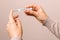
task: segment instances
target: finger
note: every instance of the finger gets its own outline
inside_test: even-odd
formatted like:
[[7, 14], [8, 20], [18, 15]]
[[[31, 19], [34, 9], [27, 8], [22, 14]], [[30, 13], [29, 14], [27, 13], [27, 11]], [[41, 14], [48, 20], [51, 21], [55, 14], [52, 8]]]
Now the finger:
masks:
[[9, 21], [10, 23], [14, 23], [15, 25], [15, 21], [13, 17], [13, 12], [11, 8], [9, 16]]
[[15, 19], [19, 17], [19, 16], [20, 15], [16, 15], [12, 17]]
[[38, 10], [39, 8], [39, 6], [34, 4], [30, 5], [27, 5], [26, 8], [32, 8], [34, 10]]
[[13, 16], [13, 10], [11, 8], [9, 16], [9, 22], [11, 23], [15, 23]]
[[19, 28], [20, 27], [22, 26], [21, 22], [17, 17], [16, 22]]
[[9, 22], [8, 21], [6, 30], [8, 30], [10, 27], [11, 26]]
[[13, 19], [13, 13], [12, 9], [10, 10], [9, 19]]
[[23, 32], [22, 25], [20, 20], [18, 18], [16, 19], [17, 23], [19, 29], [20, 27], [21, 32], [21, 36], [22, 38]]
[[23, 34], [23, 33], [21, 21], [17, 18], [14, 20], [16, 20], [16, 24], [19, 31], [20, 29], [21, 38]]
[[18, 26], [22, 26], [21, 22], [18, 18], [17, 21]]
[[31, 15], [36, 16], [37, 15], [35, 11], [30, 10], [26, 10], [24, 11], [27, 15]]

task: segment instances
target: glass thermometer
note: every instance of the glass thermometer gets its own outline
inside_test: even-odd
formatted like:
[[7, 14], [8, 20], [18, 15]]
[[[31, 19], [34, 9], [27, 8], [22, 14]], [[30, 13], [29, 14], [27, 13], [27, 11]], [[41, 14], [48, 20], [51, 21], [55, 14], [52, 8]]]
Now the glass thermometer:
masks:
[[32, 8], [21, 8], [19, 9], [15, 9], [14, 12], [20, 12], [26, 10], [32, 10]]

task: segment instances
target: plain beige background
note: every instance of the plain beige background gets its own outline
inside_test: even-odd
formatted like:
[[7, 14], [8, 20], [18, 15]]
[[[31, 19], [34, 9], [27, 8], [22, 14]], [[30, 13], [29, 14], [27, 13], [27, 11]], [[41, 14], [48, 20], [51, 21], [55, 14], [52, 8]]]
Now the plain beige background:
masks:
[[[43, 7], [44, 9], [51, 19], [53, 19], [53, 20], [58, 22], [60, 19], [60, 0], [0, 0], [0, 40], [9, 40], [8, 34], [6, 30], [6, 25], [8, 21], [8, 18], [9, 12], [11, 8], [14, 9], [22, 8], [26, 5], [33, 4], [37, 4]], [[41, 25], [42, 24], [38, 22], [40, 21], [38, 21], [33, 17], [25, 15], [23, 11], [21, 12], [20, 12], [19, 16], [20, 14], [20, 18], [22, 22], [24, 32], [23, 36], [23, 40], [58, 40], [47, 28]]]

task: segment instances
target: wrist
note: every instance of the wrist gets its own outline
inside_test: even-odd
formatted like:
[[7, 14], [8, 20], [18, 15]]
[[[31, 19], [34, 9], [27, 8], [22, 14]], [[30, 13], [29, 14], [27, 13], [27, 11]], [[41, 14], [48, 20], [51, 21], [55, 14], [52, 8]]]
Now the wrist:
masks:
[[43, 25], [48, 18], [48, 16], [46, 16], [42, 21], [41, 19], [41, 21]]
[[36, 17], [38, 21], [39, 20], [42, 24], [44, 24], [48, 17], [47, 15], [41, 18], [40, 16], [38, 17]]
[[18, 37], [12, 37], [11, 40], [22, 40], [22, 38]]
[[15, 35], [17, 34], [13, 35], [10, 35], [10, 38], [16, 38], [14, 37], [22, 38], [22, 36], [20, 35]]

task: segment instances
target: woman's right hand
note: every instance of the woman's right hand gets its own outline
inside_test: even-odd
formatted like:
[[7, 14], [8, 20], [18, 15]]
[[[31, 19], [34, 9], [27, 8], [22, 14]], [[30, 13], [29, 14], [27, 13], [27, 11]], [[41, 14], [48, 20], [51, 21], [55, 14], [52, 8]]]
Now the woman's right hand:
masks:
[[33, 16], [43, 23], [44, 23], [44, 22], [47, 18], [48, 17], [44, 10], [39, 6], [34, 4], [26, 6], [26, 8], [32, 8], [32, 10], [25, 10], [24, 12], [28, 15]]

